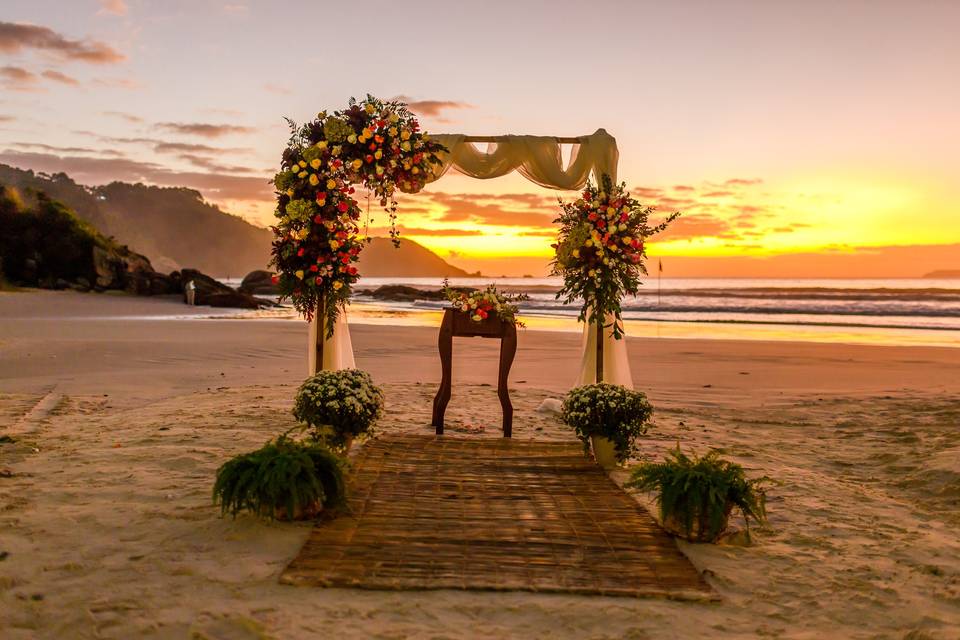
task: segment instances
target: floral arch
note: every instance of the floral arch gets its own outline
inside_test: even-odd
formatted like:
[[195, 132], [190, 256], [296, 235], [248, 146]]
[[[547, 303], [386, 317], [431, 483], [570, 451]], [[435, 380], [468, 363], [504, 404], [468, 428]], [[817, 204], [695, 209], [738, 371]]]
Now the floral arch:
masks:
[[[392, 239], [397, 243], [395, 191], [414, 194], [452, 169], [477, 179], [490, 179], [516, 171], [539, 186], [561, 190], [583, 190], [592, 174], [597, 186], [589, 188], [575, 205], [563, 206], [570, 215], [604, 219], [587, 228], [584, 242], [599, 270], [608, 264], [617, 284], [626, 277], [628, 286], [643, 269], [643, 239], [666, 225], [651, 230], [645, 225], [650, 209], [641, 207], [616, 184], [618, 151], [615, 139], [601, 128], [591, 135], [568, 138], [516, 135], [486, 137], [451, 134], [429, 136], [403, 103], [368, 97], [361, 101], [351, 99], [347, 108], [333, 113], [321, 112], [314, 120], [298, 126], [291, 121], [291, 137], [283, 155], [281, 171], [273, 178], [278, 198], [272, 264], [276, 266], [278, 288], [311, 323], [307, 365], [311, 374], [321, 369], [353, 368], [354, 363], [348, 328], [342, 310], [359, 275], [355, 263], [366, 241], [360, 234], [361, 209], [354, 196], [356, 185], [364, 186], [390, 215]], [[619, 339], [619, 294], [615, 307], [598, 306], [606, 322], [597, 324], [594, 332], [586, 301], [581, 317], [585, 322], [579, 385], [600, 380], [633, 387], [624, 341]], [[624, 247], [619, 245], [620, 236], [608, 237], [607, 222], [615, 232], [622, 215], [621, 232], [630, 224]], [[573, 144], [569, 163], [563, 164], [560, 144]], [[616, 257], [626, 265], [619, 276], [613, 272], [613, 261], [604, 256]], [[584, 230], [570, 227], [562, 233], [578, 233]], [[488, 143], [484, 153], [474, 143]], [[621, 260], [629, 252], [634, 264]], [[596, 290], [601, 288], [600, 274], [596, 276]]]

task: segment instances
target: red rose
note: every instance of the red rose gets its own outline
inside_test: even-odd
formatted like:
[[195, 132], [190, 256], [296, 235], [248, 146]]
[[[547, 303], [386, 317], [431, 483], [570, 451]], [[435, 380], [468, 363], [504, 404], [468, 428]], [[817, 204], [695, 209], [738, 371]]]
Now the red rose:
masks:
[[337, 207], [340, 212], [345, 212], [348, 210], [349, 206], [346, 201], [340, 201], [342, 202], [338, 203]]
[[348, 268], [348, 272], [352, 275], [356, 275], [358, 271], [359, 270], [355, 267], [351, 266]]
[[278, 274], [273, 274], [271, 277], [271, 283], [275, 285], [279, 284], [279, 282], [280, 278]]
[[322, 218], [319, 214], [314, 216], [313, 221], [314, 223], [319, 224], [322, 222]]
[[372, 163], [374, 159], [375, 158], [371, 155], [370, 154], [366, 155], [365, 159], [367, 163]]
[[350, 260], [350, 256], [348, 255], [346, 255], [341, 258], [341, 262], [344, 264], [349, 264]]
[[305, 251], [305, 249], [304, 248], [300, 248], [297, 253], [298, 258], [299, 257], [301, 257], [304, 255]]
[[595, 213], [591, 213], [587, 216], [589, 220], [593, 221], [597, 219], [597, 214]]
[[368, 148], [369, 148], [370, 151], [375, 151], [377, 147], [376, 143], [371, 143]]
[[321, 285], [322, 283], [322, 277], [319, 276], [315, 278], [315, 284], [317, 285]]

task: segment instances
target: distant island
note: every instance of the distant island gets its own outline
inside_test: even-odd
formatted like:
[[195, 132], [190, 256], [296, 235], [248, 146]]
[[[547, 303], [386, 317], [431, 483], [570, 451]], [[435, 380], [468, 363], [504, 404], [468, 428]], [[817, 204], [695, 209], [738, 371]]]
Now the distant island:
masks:
[[923, 277], [925, 279], [960, 279], [960, 269], [937, 270], [926, 273]]
[[[167, 273], [189, 268], [218, 277], [240, 277], [252, 271], [266, 269], [270, 258], [272, 235], [269, 229], [256, 226], [205, 201], [197, 190], [177, 187], [161, 187], [115, 182], [102, 186], [86, 186], [77, 183], [64, 173], [46, 174], [0, 164], [0, 184], [12, 187], [22, 193], [44, 193], [52, 201], [59, 202], [109, 242], [132, 247], [146, 257], [157, 271]], [[448, 263], [425, 247], [409, 239], [402, 239], [400, 247], [395, 249], [388, 238], [373, 238], [363, 252], [358, 266], [362, 275], [370, 277], [463, 277], [473, 275]]]

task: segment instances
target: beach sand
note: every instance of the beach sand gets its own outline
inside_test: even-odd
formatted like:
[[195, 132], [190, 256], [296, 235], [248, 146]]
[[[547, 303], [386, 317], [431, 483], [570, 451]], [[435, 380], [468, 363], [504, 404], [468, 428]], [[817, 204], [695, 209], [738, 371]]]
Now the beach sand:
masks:
[[[643, 456], [656, 458], [677, 443], [697, 453], [716, 446], [756, 475], [772, 476], [769, 526], [755, 531], [753, 546], [679, 545], [722, 597], [719, 603], [484, 592], [383, 592], [297, 588], [277, 584], [278, 573], [296, 555], [311, 525], [266, 523], [248, 517], [222, 518], [209, 501], [214, 472], [221, 463], [294, 425], [289, 412], [294, 390], [305, 375], [306, 324], [293, 321], [145, 319], [153, 315], [204, 313], [169, 299], [49, 292], [0, 293], [0, 433], [16, 440], [0, 446], [0, 555], [0, 638], [140, 637], [275, 638], [321, 637], [354, 638], [960, 638], [960, 349], [694, 339], [629, 339], [635, 384], [657, 407], [656, 426], [642, 444]], [[439, 375], [435, 328], [356, 325], [351, 328], [358, 363], [386, 388], [388, 411], [379, 430], [430, 433], [429, 412]], [[579, 335], [523, 331], [511, 379], [516, 438], [570, 438], [568, 431], [535, 407], [570, 388], [579, 362]], [[454, 394], [447, 414], [451, 437], [499, 437], [495, 343], [475, 339], [455, 342]]]

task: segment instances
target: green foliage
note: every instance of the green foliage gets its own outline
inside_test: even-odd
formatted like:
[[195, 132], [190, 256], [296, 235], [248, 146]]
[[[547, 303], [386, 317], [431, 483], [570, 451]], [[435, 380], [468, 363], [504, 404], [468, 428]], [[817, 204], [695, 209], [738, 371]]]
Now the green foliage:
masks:
[[17, 191], [0, 184], [0, 257], [2, 261], [4, 277], [12, 283], [30, 286], [46, 283], [50, 285], [58, 279], [73, 281], [81, 277], [93, 282], [97, 278], [93, 260], [93, 247], [99, 247], [108, 250], [125, 251], [81, 219], [65, 205], [49, 199], [44, 193], [33, 193], [33, 201], [28, 205]]
[[627, 485], [646, 491], [657, 491], [661, 518], [664, 522], [675, 521], [688, 538], [700, 541], [713, 541], [724, 531], [730, 511], [734, 508], [740, 510], [749, 528], [750, 518], [760, 523], [766, 520], [764, 484], [768, 478], [748, 479], [741, 465], [721, 459], [717, 450], [700, 457], [691, 457], [681, 452], [679, 446], [661, 463], [644, 463], [635, 468]]
[[636, 439], [647, 431], [654, 409], [642, 392], [637, 392], [618, 385], [600, 383], [578, 387], [571, 390], [564, 399], [561, 418], [565, 424], [574, 428], [578, 437], [584, 442], [585, 449], [589, 447], [589, 438], [593, 435], [605, 437], [614, 442], [618, 461], [623, 462], [629, 458], [634, 449]]
[[308, 509], [318, 502], [325, 507], [339, 506], [345, 499], [345, 488], [341, 460], [323, 444], [298, 442], [281, 435], [257, 451], [239, 455], [219, 467], [213, 491], [214, 504], [219, 503], [223, 514], [229, 513], [235, 517], [238, 512], [246, 510], [258, 516], [275, 519], [278, 509], [283, 509], [289, 518]]
[[297, 419], [312, 428], [314, 436], [338, 448], [344, 447], [348, 438], [371, 433], [373, 424], [381, 417], [384, 403], [382, 390], [375, 385], [367, 372], [355, 369], [332, 371], [321, 371], [307, 379], [297, 391], [293, 413]]

